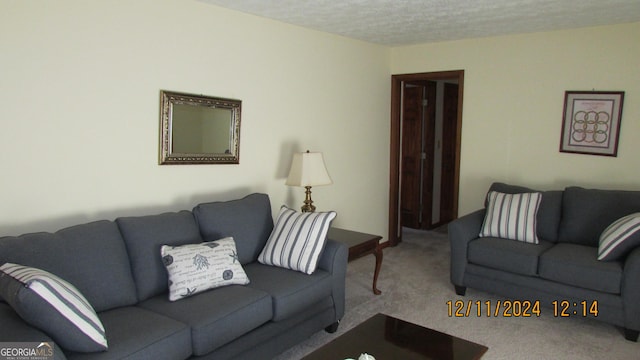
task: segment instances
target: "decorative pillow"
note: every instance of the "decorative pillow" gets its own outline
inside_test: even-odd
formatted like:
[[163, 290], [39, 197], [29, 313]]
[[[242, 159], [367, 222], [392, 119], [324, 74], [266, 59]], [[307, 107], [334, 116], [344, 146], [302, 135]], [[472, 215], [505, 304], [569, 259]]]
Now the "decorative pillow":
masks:
[[623, 217], [615, 221], [604, 230], [600, 236], [598, 254], [598, 260], [608, 261], [612, 260], [616, 260], [622, 257], [635, 247], [640, 246], [640, 213], [635, 213]]
[[276, 266], [311, 274], [315, 271], [321, 253], [324, 247], [326, 237], [332, 221], [337, 215], [335, 211], [325, 212], [307, 212], [299, 213], [282, 205], [273, 230], [266, 244], [258, 258], [259, 263]]
[[169, 301], [175, 301], [211, 289], [218, 287], [235, 284], [245, 285], [250, 282], [238, 258], [235, 242], [231, 236], [219, 240], [197, 244], [190, 244], [178, 246], [165, 245], [161, 247], [161, 256], [168, 273], [169, 285]]
[[529, 193], [507, 194], [494, 191], [490, 191], [488, 195], [488, 203], [486, 211], [485, 217], [479, 237], [494, 237], [510, 239], [520, 241], [527, 243], [538, 244], [539, 240], [537, 234], [537, 214], [542, 196], [539, 192]]
[[78, 352], [95, 352], [107, 350], [108, 346], [104, 328], [95, 311], [85, 298], [74, 286], [62, 279], [48, 272], [34, 268], [10, 263], [6, 263], [0, 267], [0, 296], [5, 299], [25, 322], [45, 332], [62, 347], [68, 350]]

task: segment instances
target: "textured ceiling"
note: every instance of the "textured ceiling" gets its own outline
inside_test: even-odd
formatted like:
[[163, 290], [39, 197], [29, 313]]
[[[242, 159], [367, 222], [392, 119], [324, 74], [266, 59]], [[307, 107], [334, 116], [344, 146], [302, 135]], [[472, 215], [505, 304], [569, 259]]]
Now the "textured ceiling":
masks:
[[199, 1], [296, 25], [374, 43], [393, 46], [521, 33], [526, 33], [625, 23], [640, 21], [640, 0], [197, 0]]

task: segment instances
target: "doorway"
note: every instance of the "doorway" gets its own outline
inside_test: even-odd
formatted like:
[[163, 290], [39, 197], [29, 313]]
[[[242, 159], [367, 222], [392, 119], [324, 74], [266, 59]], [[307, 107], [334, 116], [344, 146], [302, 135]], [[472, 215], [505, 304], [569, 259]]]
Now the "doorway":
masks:
[[418, 229], [430, 229], [447, 223], [457, 217], [463, 84], [464, 70], [442, 72], [392, 75], [390, 183], [389, 210], [389, 237], [390, 245], [396, 245], [401, 239], [403, 226]]

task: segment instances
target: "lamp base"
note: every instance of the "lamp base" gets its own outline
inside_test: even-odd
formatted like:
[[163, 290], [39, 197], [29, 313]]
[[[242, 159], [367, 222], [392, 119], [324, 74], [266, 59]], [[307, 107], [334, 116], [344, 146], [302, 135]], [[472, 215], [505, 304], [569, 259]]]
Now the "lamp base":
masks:
[[301, 208], [302, 213], [303, 212], [315, 212], [316, 207], [313, 204], [313, 202], [311, 198], [311, 186], [305, 186], [305, 192], [306, 198], [305, 196], [304, 204]]

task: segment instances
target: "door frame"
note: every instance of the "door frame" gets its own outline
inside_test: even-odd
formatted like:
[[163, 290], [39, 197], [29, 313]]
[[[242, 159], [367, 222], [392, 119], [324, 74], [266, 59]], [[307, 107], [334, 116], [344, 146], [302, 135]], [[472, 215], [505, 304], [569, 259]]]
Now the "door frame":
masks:
[[401, 131], [402, 91], [402, 87], [404, 82], [424, 80], [438, 80], [457, 79], [459, 87], [458, 90], [458, 103], [456, 127], [456, 148], [454, 172], [453, 212], [456, 219], [458, 212], [459, 182], [460, 170], [461, 129], [462, 125], [462, 111], [464, 83], [464, 70], [453, 70], [451, 71], [433, 72], [392, 75], [391, 94], [390, 159], [389, 213], [389, 224], [388, 233], [389, 245], [394, 246], [398, 244], [401, 240], [400, 215], [400, 171]]

